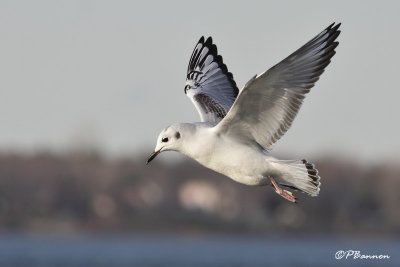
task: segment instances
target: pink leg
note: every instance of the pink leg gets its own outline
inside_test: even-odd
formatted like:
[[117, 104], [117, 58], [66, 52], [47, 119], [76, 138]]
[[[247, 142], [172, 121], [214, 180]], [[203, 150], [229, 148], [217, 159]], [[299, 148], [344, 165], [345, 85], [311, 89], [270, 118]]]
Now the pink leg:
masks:
[[272, 186], [277, 194], [289, 201], [295, 203], [297, 203], [296, 198], [290, 191], [285, 190], [280, 187], [279, 186], [276, 182], [273, 177], [269, 176]]

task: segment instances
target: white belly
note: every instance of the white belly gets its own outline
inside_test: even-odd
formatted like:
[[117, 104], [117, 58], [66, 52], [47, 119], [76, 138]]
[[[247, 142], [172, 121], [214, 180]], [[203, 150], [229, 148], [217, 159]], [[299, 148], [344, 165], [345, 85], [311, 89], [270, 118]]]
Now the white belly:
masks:
[[[203, 157], [200, 157], [196, 160], [203, 165], [215, 171], [223, 174], [240, 183], [248, 185], [264, 185], [269, 183], [264, 174], [268, 171], [268, 165], [266, 160], [266, 156], [263, 152], [256, 148], [233, 142], [220, 142], [214, 144], [209, 150], [207, 154]], [[228, 146], [229, 150], [226, 149]]]

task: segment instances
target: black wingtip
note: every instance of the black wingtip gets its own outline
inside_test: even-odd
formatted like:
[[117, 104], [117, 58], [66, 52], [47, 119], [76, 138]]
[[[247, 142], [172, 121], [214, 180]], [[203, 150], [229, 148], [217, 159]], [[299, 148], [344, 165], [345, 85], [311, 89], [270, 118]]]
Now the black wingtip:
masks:
[[334, 42], [339, 35], [340, 35], [341, 31], [339, 28], [341, 25], [341, 23], [337, 23], [333, 28], [329, 30], [330, 37], [328, 39], [328, 43], [330, 43], [332, 42], [333, 47], [334, 45], [333, 49], [337, 47], [336, 46], [340, 43], [338, 41]]
[[337, 22], [334, 22], [330, 24], [326, 29], [326, 30], [330, 30], [335, 24]]
[[341, 25], [341, 23], [339, 23], [335, 25], [332, 29], [332, 31], [338, 31], [338, 29]]
[[[200, 43], [201, 45], [198, 51], [195, 49], [193, 52], [189, 62], [188, 68], [187, 72], [188, 74], [195, 69], [196, 64], [199, 64], [198, 60], [201, 54], [202, 49], [206, 46], [209, 50], [207, 54], [209, 54], [213, 56], [215, 61], [228, 78], [228, 79], [231, 84], [234, 91], [234, 96], [236, 97], [238, 95], [239, 91], [237, 87], [236, 83], [233, 78], [233, 74], [232, 73], [228, 71], [228, 69], [226, 65], [223, 61], [223, 57], [222, 56], [218, 54], [218, 50], [216, 45], [213, 42], [213, 40], [211, 36], [210, 36], [205, 39], [206, 38], [202, 35], [198, 43], [196, 44], [195, 48], [197, 48]], [[206, 58], [205, 56], [204, 59]]]
[[330, 30], [332, 29], [336, 30], [341, 26], [341, 22], [340, 22], [336, 24], [336, 22], [334, 22], [330, 24], [326, 29], [326, 30]]
[[341, 31], [340, 32], [339, 28], [341, 25], [341, 23], [339, 23], [335, 25], [335, 24], [330, 25], [327, 29], [327, 31], [331, 33], [332, 34], [336, 34], [337, 37], [339, 35]]

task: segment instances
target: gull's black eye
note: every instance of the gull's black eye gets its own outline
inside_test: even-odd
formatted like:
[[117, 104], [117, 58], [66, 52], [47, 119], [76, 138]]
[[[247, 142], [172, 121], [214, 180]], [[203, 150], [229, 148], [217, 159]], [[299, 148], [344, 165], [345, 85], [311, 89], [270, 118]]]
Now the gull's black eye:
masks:
[[164, 137], [166, 138], [162, 138], [162, 142], [168, 142], [168, 138]]

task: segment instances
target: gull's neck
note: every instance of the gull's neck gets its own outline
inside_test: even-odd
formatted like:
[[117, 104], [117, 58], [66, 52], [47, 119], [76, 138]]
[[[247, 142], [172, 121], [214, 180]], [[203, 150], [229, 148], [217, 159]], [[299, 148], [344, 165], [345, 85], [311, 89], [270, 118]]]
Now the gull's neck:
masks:
[[179, 150], [181, 153], [192, 158], [198, 158], [204, 156], [207, 152], [211, 145], [210, 139], [212, 133], [211, 129], [213, 126], [208, 123], [181, 123], [180, 126], [182, 138], [182, 144]]

